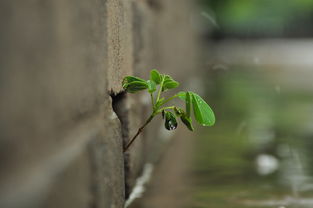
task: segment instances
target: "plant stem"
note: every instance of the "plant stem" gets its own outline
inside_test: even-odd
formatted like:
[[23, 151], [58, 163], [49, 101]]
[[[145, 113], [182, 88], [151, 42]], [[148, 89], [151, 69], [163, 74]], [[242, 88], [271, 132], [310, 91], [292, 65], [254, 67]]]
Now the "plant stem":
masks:
[[163, 105], [168, 102], [177, 97], [179, 96], [177, 94], [165, 100], [162, 105]]
[[164, 107], [158, 110], [158, 112], [162, 112], [163, 110], [170, 109], [174, 109], [176, 107], [174, 106], [170, 106], [168, 107]]
[[154, 103], [153, 93], [150, 93], [151, 100], [152, 106], [153, 109], [155, 104]]
[[135, 140], [137, 137], [143, 130], [148, 123], [151, 122], [151, 121], [154, 117], [156, 114], [154, 113], [153, 112], [150, 116], [142, 126], [140, 127], [135, 135], [130, 141], [125, 148], [123, 152], [126, 152], [131, 145]]
[[160, 85], [160, 86], [156, 100], [156, 104], [158, 102], [162, 91], [164, 80], [165, 79], [163, 75], [162, 78]]

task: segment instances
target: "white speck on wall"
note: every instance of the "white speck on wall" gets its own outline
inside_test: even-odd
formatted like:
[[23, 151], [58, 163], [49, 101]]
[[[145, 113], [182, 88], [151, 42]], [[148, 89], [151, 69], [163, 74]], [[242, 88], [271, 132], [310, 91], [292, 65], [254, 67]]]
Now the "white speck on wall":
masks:
[[118, 118], [115, 112], [113, 110], [109, 118], [110, 120], [114, 120]]
[[137, 177], [136, 183], [128, 199], [125, 203], [125, 204], [124, 208], [126, 208], [136, 199], [141, 197], [145, 190], [145, 184], [150, 180], [152, 172], [153, 172], [153, 165], [150, 163], [146, 163], [148, 164], [145, 164], [142, 175], [138, 178]]
[[257, 172], [261, 175], [266, 175], [270, 174], [274, 172], [278, 169], [279, 165], [279, 162], [277, 158], [271, 155], [265, 154], [261, 154], [257, 156], [256, 160]]

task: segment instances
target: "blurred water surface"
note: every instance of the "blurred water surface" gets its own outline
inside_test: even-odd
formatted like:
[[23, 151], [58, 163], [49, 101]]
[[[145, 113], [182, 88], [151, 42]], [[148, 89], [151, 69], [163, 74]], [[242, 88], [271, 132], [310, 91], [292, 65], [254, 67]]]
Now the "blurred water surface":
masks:
[[[201, 208], [212, 207], [216, 208], [241, 207], [276, 207], [305, 208], [313, 207], [313, 104], [312, 65], [308, 64], [303, 65], [295, 63], [305, 63], [306, 55], [302, 61], [290, 55], [296, 50], [301, 50], [301, 44], [291, 43], [289, 49], [269, 56], [266, 51], [272, 51], [273, 46], [269, 44], [257, 47], [260, 52], [255, 56], [252, 49], [255, 44], [249, 45], [249, 51], [242, 44], [228, 45], [222, 44], [215, 47], [218, 51], [224, 50], [223, 57], [216, 53], [209, 56], [215, 56], [215, 64], [210, 65], [204, 77], [206, 98], [216, 111], [217, 123], [213, 128], [201, 128], [195, 141], [193, 160], [190, 170], [190, 176], [194, 182], [191, 188], [192, 204], [186, 207]], [[223, 62], [225, 55], [225, 47], [233, 50], [228, 52], [228, 56], [238, 58], [228, 59], [228, 63]], [[260, 57], [264, 57], [262, 64], [258, 61]], [[293, 65], [287, 63], [294, 61]], [[289, 55], [289, 59], [283, 58]], [[293, 58], [298, 60], [289, 60]]]

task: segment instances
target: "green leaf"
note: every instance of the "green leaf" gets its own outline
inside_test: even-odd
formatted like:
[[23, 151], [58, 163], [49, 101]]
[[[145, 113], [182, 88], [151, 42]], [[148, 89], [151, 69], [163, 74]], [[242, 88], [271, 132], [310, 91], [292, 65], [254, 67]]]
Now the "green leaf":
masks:
[[135, 93], [135, 92], [143, 90], [148, 88], [148, 85], [146, 81], [140, 78], [133, 76], [127, 76], [123, 79], [122, 83], [122, 87], [128, 92], [131, 93]]
[[191, 104], [192, 100], [192, 97], [190, 92], [186, 92], [186, 98], [185, 102], [186, 106], [186, 113], [187, 117], [190, 117], [191, 106], [192, 102]]
[[131, 93], [135, 93], [139, 91], [144, 90], [148, 88], [148, 83], [147, 85], [146, 81], [134, 81], [123, 85], [123, 87], [127, 92]]
[[169, 81], [165, 83], [164, 84], [162, 89], [164, 89], [161, 91], [166, 91], [166, 90], [175, 88], [179, 86], [179, 83], [176, 81]]
[[190, 117], [189, 117], [185, 114], [184, 114], [181, 116], [181, 120], [190, 131], [194, 131], [194, 129], [192, 125], [192, 121]]
[[173, 113], [168, 111], [165, 111], [165, 116], [164, 114], [165, 120], [165, 128], [168, 130], [172, 130], [176, 129], [178, 124], [177, 123], [176, 119]]
[[[214, 125], [215, 121], [215, 117], [214, 113], [210, 107], [200, 96], [193, 92], [188, 92], [189, 93], [191, 97], [191, 101], [193, 106], [194, 114], [197, 121], [201, 124], [205, 126], [210, 126]], [[179, 98], [187, 103], [187, 92], [185, 92], [182, 91], [176, 94], [178, 97]]]
[[166, 90], [175, 88], [179, 86], [179, 83], [173, 79], [168, 75], [166, 75], [164, 79], [162, 90], [162, 91], [166, 91]]
[[195, 118], [201, 125], [206, 126], [210, 126], [214, 125], [215, 121], [215, 116], [212, 110], [208, 104], [198, 95], [196, 93], [190, 92], [192, 94], [192, 98], [193, 108]]
[[124, 86], [129, 84], [129, 83], [137, 81], [146, 82], [145, 80], [138, 77], [132, 76], [127, 76], [123, 79], [122, 84], [124, 89], [125, 87]]
[[151, 93], [155, 91], [156, 91], [156, 83], [155, 82], [151, 80], [147, 80], [147, 82], [146, 82], [148, 86], [148, 90], [150, 94]]
[[154, 81], [156, 84], [160, 84], [161, 83], [162, 77], [160, 73], [155, 69], [153, 69], [152, 71], [151, 69], [150, 76], [150, 80]]

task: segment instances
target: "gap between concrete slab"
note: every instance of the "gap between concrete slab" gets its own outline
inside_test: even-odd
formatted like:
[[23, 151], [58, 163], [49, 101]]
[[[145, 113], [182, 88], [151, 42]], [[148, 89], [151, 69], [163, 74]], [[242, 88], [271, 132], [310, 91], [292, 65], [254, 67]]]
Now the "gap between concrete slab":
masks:
[[[127, 96], [126, 92], [121, 92], [117, 94], [111, 94], [112, 102], [112, 106], [113, 110], [116, 114], [121, 124], [122, 133], [123, 141], [123, 148], [125, 147], [128, 142], [129, 138], [129, 110], [127, 107]], [[130, 189], [130, 185], [127, 183], [129, 175], [130, 175], [130, 156], [128, 152], [124, 152], [124, 160], [125, 190], [125, 199], [128, 199], [129, 196], [131, 191]]]

